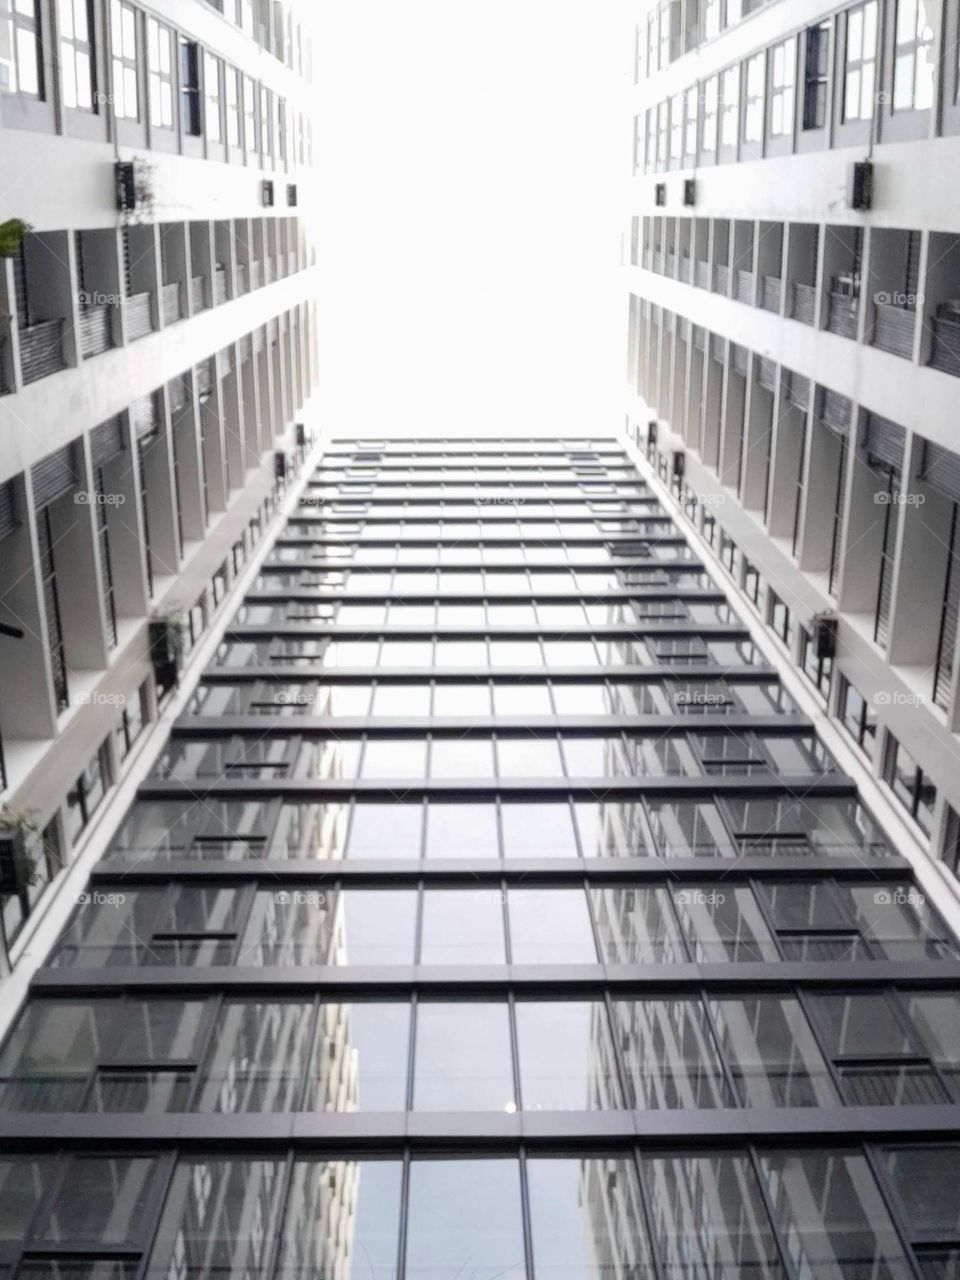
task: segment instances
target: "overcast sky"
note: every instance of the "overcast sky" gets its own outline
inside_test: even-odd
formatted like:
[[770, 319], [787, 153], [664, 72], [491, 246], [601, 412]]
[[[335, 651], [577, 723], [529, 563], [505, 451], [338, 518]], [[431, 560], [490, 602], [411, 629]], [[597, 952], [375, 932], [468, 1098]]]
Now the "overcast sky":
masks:
[[316, 77], [324, 120], [319, 141], [321, 401], [331, 434], [437, 432], [616, 431], [621, 424], [626, 317], [618, 280], [631, 136], [625, 96], [632, 44], [620, 0], [490, 0], [482, 5], [448, 0], [326, 0], [317, 7], [320, 39]]

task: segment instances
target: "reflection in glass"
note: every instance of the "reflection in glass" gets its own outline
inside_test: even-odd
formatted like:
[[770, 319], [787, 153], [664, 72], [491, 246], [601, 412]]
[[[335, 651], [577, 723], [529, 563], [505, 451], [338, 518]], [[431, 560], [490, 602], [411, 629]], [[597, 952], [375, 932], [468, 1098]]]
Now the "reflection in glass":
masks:
[[402, 890], [383, 890], [350, 889], [340, 891], [336, 903], [331, 960], [334, 965], [388, 965], [413, 963], [417, 896], [415, 892]]
[[405, 1270], [408, 1280], [448, 1280], [456, 1275], [474, 1280], [524, 1280], [525, 1266], [518, 1163], [514, 1159], [458, 1160], [415, 1160], [411, 1163]]
[[870, 1276], [875, 1280], [905, 1280], [912, 1272], [864, 1155], [856, 1151], [807, 1150], [760, 1152], [760, 1162], [778, 1229], [790, 1242], [790, 1250], [798, 1272], [805, 1275]]
[[950, 992], [901, 992], [911, 1020], [949, 1087], [955, 1101], [960, 1095], [960, 996]]
[[416, 1032], [416, 1061], [414, 1073], [414, 1109], [422, 1111], [464, 1111], [487, 1110], [510, 1112], [516, 1109], [508, 1007], [505, 1003], [481, 1002], [443, 1002], [421, 1001], [417, 1007]]
[[17, 1242], [21, 1240], [49, 1185], [53, 1171], [53, 1158], [30, 1155], [6, 1154], [0, 1157], [0, 1243]]
[[642, 805], [636, 801], [588, 802], [579, 800], [575, 805], [583, 855], [587, 857], [651, 857], [642, 816]]
[[278, 1229], [283, 1176], [283, 1160], [269, 1159], [186, 1158], [177, 1165], [165, 1202], [154, 1246], [145, 1274], [151, 1280], [207, 1280], [214, 1275], [220, 1280], [262, 1280], [266, 1276], [273, 1242]]
[[108, 1043], [115, 1026], [118, 1000], [33, 1000], [27, 1005], [0, 1054], [0, 1101], [4, 1110], [45, 1111], [69, 1111], [79, 1107], [89, 1074]]
[[647, 1157], [643, 1163], [656, 1252], [660, 1255], [664, 1280], [783, 1280], [784, 1275], [771, 1227], [749, 1159], [739, 1153], [718, 1153], [709, 1155]]
[[298, 1105], [312, 1021], [312, 1001], [272, 1001], [230, 1000], [223, 1005], [213, 1035], [213, 1055], [207, 1066], [197, 1109], [202, 1111], [266, 1113], [291, 1110]]
[[683, 963], [687, 958], [679, 928], [674, 918], [667, 890], [661, 887], [642, 886], [638, 887], [591, 888], [590, 893], [596, 920], [602, 961], [609, 964], [660, 964]]
[[602, 1001], [524, 1001], [516, 1005], [522, 1104], [524, 1110], [611, 1110], [622, 1105], [606, 1009]]
[[298, 965], [321, 965], [326, 963], [330, 944], [334, 896], [321, 890], [306, 887], [274, 890], [258, 890], [236, 962], [239, 966]]
[[116, 1245], [136, 1242], [141, 1234], [155, 1161], [150, 1157], [74, 1156], [68, 1162], [59, 1183], [56, 1197], [34, 1225], [33, 1235], [57, 1243]]
[[613, 1003], [614, 1029], [625, 1067], [628, 1105], [634, 1109], [714, 1108], [734, 1105], [713, 1040], [708, 1020], [699, 997], [655, 1000], [618, 1000]]
[[411, 1015], [409, 1003], [357, 1002], [350, 1003], [324, 1003], [320, 1005], [317, 1035], [307, 1071], [308, 1081], [303, 1110], [317, 1112], [400, 1111], [405, 1109]]
[[729, 1065], [731, 1076], [741, 1105], [763, 1107], [826, 1106], [836, 1105], [837, 1098], [824, 1061], [798, 1001], [791, 996], [761, 995], [738, 998], [726, 997], [710, 1001], [708, 1005], [717, 1030], [721, 1053]]
[[751, 889], [718, 881], [683, 886], [674, 890], [673, 895], [681, 925], [691, 950], [692, 957], [697, 963], [778, 961], [779, 953]]
[[318, 1277], [331, 1277], [337, 1280], [393, 1280], [397, 1266], [402, 1168], [400, 1161], [374, 1160], [329, 1162], [302, 1159], [294, 1163], [275, 1280], [314, 1280]]
[[534, 1159], [527, 1160], [533, 1258], [537, 1280], [651, 1280], [654, 1275], [645, 1231], [636, 1170], [631, 1161], [624, 1159]]
[[953, 1144], [934, 1146], [905, 1146], [888, 1149], [884, 1155], [884, 1164], [902, 1207], [903, 1217], [912, 1235], [919, 1236], [925, 1235], [932, 1239], [948, 1239], [960, 1236], [960, 1200], [957, 1196], [957, 1188], [960, 1184], [960, 1146]]

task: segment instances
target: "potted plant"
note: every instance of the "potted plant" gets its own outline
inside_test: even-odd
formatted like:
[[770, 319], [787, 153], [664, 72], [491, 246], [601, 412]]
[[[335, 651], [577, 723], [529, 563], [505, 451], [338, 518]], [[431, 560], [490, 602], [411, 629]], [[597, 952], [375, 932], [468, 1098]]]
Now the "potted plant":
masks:
[[0, 895], [16, 894], [35, 882], [37, 877], [36, 860], [30, 846], [43, 840], [42, 832], [29, 816], [5, 806], [0, 809]]
[[0, 223], [0, 257], [12, 257], [19, 251], [24, 237], [31, 229], [31, 225], [18, 218], [12, 218]]

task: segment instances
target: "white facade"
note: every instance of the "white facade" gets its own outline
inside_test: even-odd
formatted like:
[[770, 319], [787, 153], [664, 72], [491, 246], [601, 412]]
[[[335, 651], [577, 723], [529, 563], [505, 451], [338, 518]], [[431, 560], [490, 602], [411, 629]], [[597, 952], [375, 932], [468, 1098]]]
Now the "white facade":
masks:
[[[185, 666], [194, 645], [217, 623], [274, 518], [280, 489], [310, 447], [310, 393], [316, 381], [315, 258], [308, 221], [313, 198], [312, 22], [315, 8], [305, 0], [162, 0], [144, 5], [117, 0], [33, 0], [0, 17], [0, 220], [20, 218], [30, 230], [0, 263], [0, 623], [0, 818], [13, 833], [25, 817], [33, 882], [2, 898], [6, 945], [0, 947], [0, 972], [28, 946], [32, 927], [103, 818], [171, 692], [157, 686], [147, 621], [176, 614], [183, 624]], [[118, 190], [130, 161], [126, 193]]]
[[[955, 406], [960, 374], [960, 172], [954, 158], [960, 119], [957, 48], [958, 8], [931, 0], [873, 0], [849, 6], [794, 0], [740, 6], [739, 0], [669, 0], [645, 6], [638, 16], [634, 100], [635, 147], [629, 254], [628, 427], [734, 580], [854, 744], [865, 766], [904, 810], [916, 841], [956, 871], [960, 804], [958, 614], [960, 607], [960, 437]], [[820, 617], [836, 621], [835, 656], [816, 656]], [[853, 190], [854, 163], [867, 163], [872, 195], [859, 201]]]

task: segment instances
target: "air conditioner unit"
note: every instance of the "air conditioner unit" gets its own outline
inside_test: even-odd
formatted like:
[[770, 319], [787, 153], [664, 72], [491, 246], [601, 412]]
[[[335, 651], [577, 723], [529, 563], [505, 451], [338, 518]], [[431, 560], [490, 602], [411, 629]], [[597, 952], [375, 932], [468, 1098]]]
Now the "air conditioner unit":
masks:
[[273, 207], [275, 203], [275, 190], [273, 181], [268, 179], [262, 180], [261, 189], [262, 206], [267, 207]]
[[307, 442], [306, 425], [302, 422], [298, 422], [295, 424], [296, 432], [296, 445], [301, 448], [306, 446]]
[[812, 630], [817, 660], [830, 659], [836, 657], [838, 624], [836, 614], [821, 614], [814, 617], [812, 621]]
[[116, 199], [116, 207], [119, 212], [127, 212], [136, 208], [137, 202], [137, 195], [135, 175], [135, 167], [133, 161], [119, 161], [114, 164]]
[[652, 446], [656, 444], [657, 440], [658, 425], [657, 420], [649, 420], [647, 428], [647, 445]]
[[689, 178], [684, 180], [683, 185], [683, 205], [690, 208], [696, 204], [696, 183], [695, 179]]
[[842, 296], [853, 298], [857, 295], [859, 281], [857, 276], [851, 273], [842, 273], [833, 277], [832, 286], [832, 291]]
[[848, 191], [848, 203], [850, 208], [854, 210], [865, 211], [872, 209], [873, 181], [873, 164], [868, 161], [853, 163], [850, 168]]
[[274, 454], [274, 475], [277, 480], [285, 480], [287, 476], [287, 454], [282, 450], [277, 450]]
[[657, 182], [654, 188], [654, 202], [655, 206], [661, 207], [665, 206], [667, 202], [666, 197], [666, 184], [663, 182]]
[[683, 478], [685, 473], [685, 452], [682, 450], [674, 450], [672, 457], [672, 475], [675, 480], [679, 480]]

